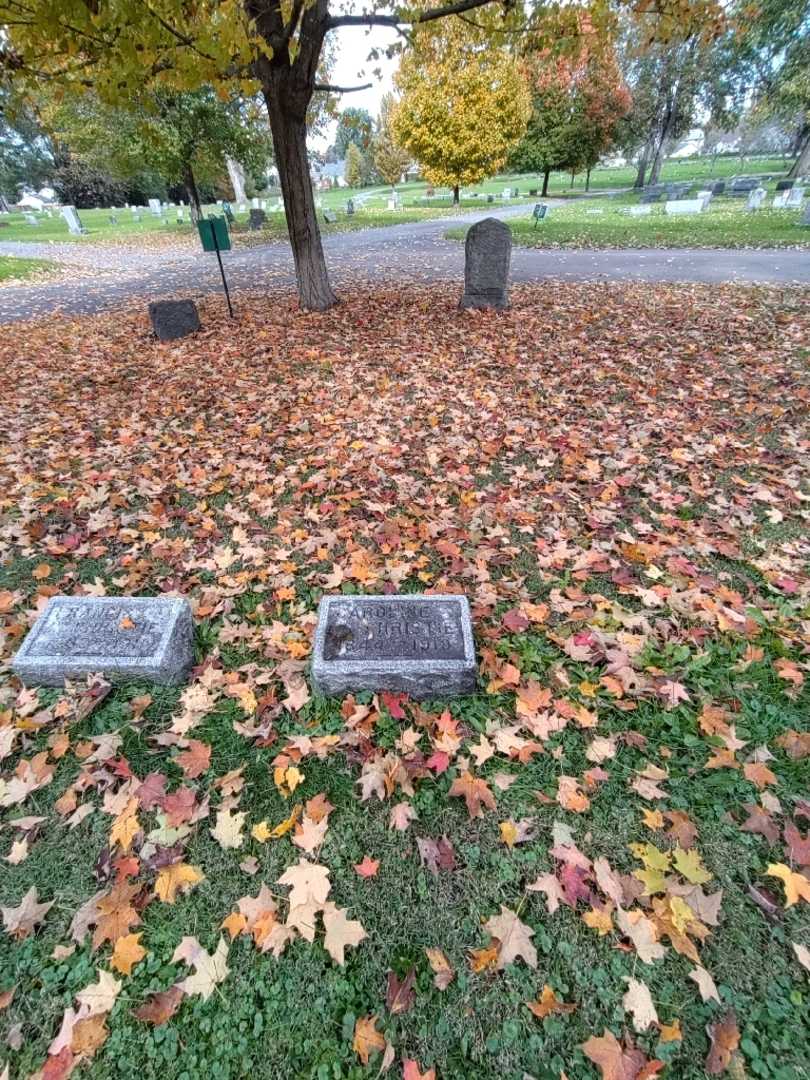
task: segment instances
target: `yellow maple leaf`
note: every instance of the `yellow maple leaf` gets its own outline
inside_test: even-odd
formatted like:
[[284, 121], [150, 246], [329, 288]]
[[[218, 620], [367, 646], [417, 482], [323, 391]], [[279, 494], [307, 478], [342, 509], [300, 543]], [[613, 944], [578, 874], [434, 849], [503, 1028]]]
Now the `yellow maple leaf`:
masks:
[[686, 851], [677, 845], [674, 852], [674, 866], [691, 884], [702, 884], [711, 880], [712, 876], [703, 866], [699, 852], [695, 849], [690, 849]]
[[500, 823], [499, 828], [501, 838], [508, 848], [512, 848], [517, 840], [518, 832], [517, 827], [511, 819], [504, 822]]
[[137, 798], [131, 797], [127, 803], [124, 809], [114, 820], [110, 835], [110, 846], [119, 845], [124, 852], [128, 851], [135, 836], [140, 831], [140, 825], [137, 818], [137, 809], [139, 804]]
[[240, 912], [233, 912], [225, 918], [221, 924], [221, 928], [226, 929], [232, 940], [246, 929], [247, 925], [247, 919], [245, 915]]
[[593, 907], [582, 915], [583, 922], [592, 929], [597, 931], [600, 937], [610, 933], [613, 929], [613, 921], [612, 917], [613, 905], [608, 903], [605, 907], [600, 909]]
[[160, 869], [155, 884], [155, 894], [166, 903], [171, 904], [175, 902], [178, 892], [186, 893], [205, 878], [199, 868], [182, 862]]
[[786, 895], [786, 907], [792, 906], [800, 899], [810, 903], [810, 881], [802, 874], [792, 871], [786, 864], [770, 864], [765, 872], [769, 876], [774, 876], [783, 881]]
[[114, 969], [128, 976], [131, 974], [133, 966], [146, 956], [146, 950], [139, 944], [142, 932], [126, 934], [116, 940], [110, 963]]

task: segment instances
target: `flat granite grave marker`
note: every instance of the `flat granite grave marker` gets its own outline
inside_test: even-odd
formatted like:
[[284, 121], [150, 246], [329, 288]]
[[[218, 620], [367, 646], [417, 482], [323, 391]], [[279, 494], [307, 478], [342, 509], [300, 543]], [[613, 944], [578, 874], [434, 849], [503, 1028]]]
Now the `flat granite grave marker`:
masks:
[[193, 300], [184, 300], [170, 300], [150, 302], [148, 310], [153, 329], [159, 340], [164, 341], [175, 340], [200, 330], [201, 326], [197, 309]]
[[405, 692], [415, 699], [454, 696], [472, 692], [475, 686], [476, 664], [469, 605], [464, 596], [432, 594], [387, 596], [332, 596], [321, 599], [313, 653], [312, 678], [317, 691], [327, 695], [339, 695], [360, 690]]
[[163, 685], [175, 685], [185, 680], [193, 662], [193, 618], [188, 602], [183, 599], [167, 597], [79, 597], [53, 596], [28, 634], [12, 662], [12, 668], [26, 685], [61, 686], [64, 681], [98, 672], [115, 680], [144, 679]]
[[461, 308], [487, 308], [504, 309], [509, 306], [508, 287], [512, 240], [510, 228], [498, 219], [489, 217], [471, 226], [467, 233], [465, 245], [465, 287], [460, 303]]

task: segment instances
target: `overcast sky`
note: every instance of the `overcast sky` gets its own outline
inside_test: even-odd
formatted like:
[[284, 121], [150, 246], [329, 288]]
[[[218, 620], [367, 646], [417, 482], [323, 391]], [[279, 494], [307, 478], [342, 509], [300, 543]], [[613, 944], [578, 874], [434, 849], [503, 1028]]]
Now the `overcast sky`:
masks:
[[[330, 81], [336, 85], [346, 86], [372, 82], [372, 88], [341, 96], [339, 108], [350, 106], [366, 108], [374, 117], [378, 113], [382, 95], [393, 89], [392, 76], [398, 65], [398, 57], [390, 61], [384, 57], [368, 62], [367, 57], [372, 48], [381, 50], [398, 39], [396, 31], [383, 27], [375, 27], [369, 31], [360, 27], [344, 27], [332, 32], [331, 37], [336, 49], [336, 62]], [[329, 125], [325, 135], [310, 137], [310, 144], [314, 149], [325, 150], [334, 140], [336, 120]], [[378, 77], [373, 73], [376, 68], [381, 68], [382, 77]]]

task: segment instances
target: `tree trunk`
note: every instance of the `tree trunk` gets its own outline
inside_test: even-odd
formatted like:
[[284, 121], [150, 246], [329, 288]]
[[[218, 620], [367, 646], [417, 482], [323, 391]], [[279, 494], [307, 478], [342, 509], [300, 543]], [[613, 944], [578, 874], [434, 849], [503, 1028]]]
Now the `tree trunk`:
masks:
[[273, 66], [271, 86], [264, 88], [275, 152], [275, 161], [281, 183], [289, 235], [295, 265], [300, 305], [307, 310], [326, 310], [338, 302], [330, 283], [323, 250], [310, 178], [306, 142], [306, 106], [302, 111], [291, 107], [291, 80], [292, 66]]
[[191, 164], [187, 163], [184, 170], [184, 182], [189, 199], [189, 205], [190, 217], [192, 224], [196, 224], [203, 216], [199, 193]]
[[649, 141], [644, 147], [638, 162], [637, 175], [634, 185], [634, 189], [642, 189], [645, 185], [645, 178], [650, 147]]
[[575, 182], [575, 178], [576, 174], [575, 170], [572, 169], [571, 173], [571, 177], [570, 188], [573, 189]]
[[460, 199], [460, 192], [459, 185], [454, 185], [452, 189], [453, 193], [453, 205], [459, 205]]
[[546, 169], [544, 172], [543, 184], [542, 187], [541, 196], [543, 197], [547, 196], [548, 190], [548, 186], [550, 174], [550, 169]]
[[226, 166], [234, 193], [234, 199], [236, 203], [246, 203], [245, 184], [245, 172], [241, 163], [228, 156], [225, 160]]
[[585, 191], [589, 193], [590, 180], [591, 172], [591, 168], [589, 167], [586, 173], [586, 178]]
[[793, 179], [810, 172], [810, 127], [809, 125], [804, 135], [804, 140], [797, 157], [787, 174], [789, 178]]

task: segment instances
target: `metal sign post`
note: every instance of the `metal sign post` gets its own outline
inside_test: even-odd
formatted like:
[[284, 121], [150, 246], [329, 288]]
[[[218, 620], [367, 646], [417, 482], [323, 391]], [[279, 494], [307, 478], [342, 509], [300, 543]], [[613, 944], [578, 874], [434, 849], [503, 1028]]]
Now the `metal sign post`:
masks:
[[230, 317], [234, 318], [228, 287], [220, 252], [232, 249], [226, 220], [223, 216], [207, 219], [200, 219], [197, 224], [204, 252], [215, 252], [217, 258]]

